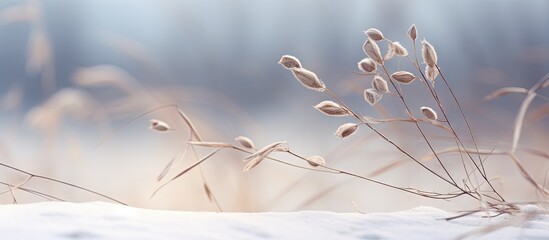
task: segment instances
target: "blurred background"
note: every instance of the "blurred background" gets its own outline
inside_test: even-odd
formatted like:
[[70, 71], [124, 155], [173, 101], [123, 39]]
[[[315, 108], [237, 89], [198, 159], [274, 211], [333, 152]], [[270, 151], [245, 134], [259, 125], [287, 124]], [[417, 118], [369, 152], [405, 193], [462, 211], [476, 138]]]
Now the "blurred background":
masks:
[[[443, 74], [460, 100], [480, 144], [485, 149], [509, 149], [514, 118], [525, 94], [512, 94], [487, 102], [483, 97], [501, 87], [531, 87], [549, 71], [549, 2], [541, 0], [513, 1], [317, 1], [277, 1], [91, 0], [2, 0], [0, 6], [0, 162], [35, 173], [56, 178], [104, 193], [135, 206], [179, 210], [217, 210], [204, 193], [204, 178], [224, 211], [288, 211], [313, 209], [353, 212], [356, 206], [365, 211], [394, 211], [425, 204], [452, 210], [476, 207], [479, 203], [466, 198], [448, 202], [430, 200], [343, 176], [311, 172], [270, 162], [263, 163], [249, 172], [242, 173], [244, 154], [226, 151], [202, 164], [202, 176], [197, 169], [170, 184], [149, 201], [150, 194], [161, 184], [156, 179], [164, 166], [184, 150], [190, 133], [174, 108], [167, 107], [137, 118], [153, 108], [175, 103], [194, 121], [205, 140], [231, 142], [238, 135], [250, 137], [258, 147], [286, 139], [293, 151], [305, 155], [323, 155], [329, 165], [367, 176], [390, 164], [405, 158], [365, 128], [348, 139], [337, 139], [333, 134], [337, 126], [352, 119], [328, 118], [311, 107], [330, 96], [305, 89], [277, 62], [283, 54], [294, 55], [361, 114], [381, 119], [385, 110], [392, 117], [405, 116], [398, 97], [386, 95], [377, 109], [369, 106], [362, 97], [363, 89], [370, 87], [371, 76], [359, 76], [356, 63], [366, 56], [361, 49], [365, 39], [364, 30], [373, 27], [380, 29], [388, 39], [401, 42], [411, 53], [413, 48], [405, 32], [416, 23], [420, 40], [425, 38], [435, 46]], [[496, 188], [511, 201], [538, 200], [538, 196], [506, 156], [490, 156], [486, 163]], [[375, 176], [379, 180], [401, 186], [448, 192], [454, 190], [411, 162]], [[529, 109], [520, 145], [546, 154], [548, 137], [547, 101], [535, 99]], [[430, 153], [416, 131], [405, 123], [377, 126], [418, 158]], [[25, 185], [70, 201], [92, 201], [105, 199], [75, 189], [34, 178]], [[547, 172], [547, 158], [519, 152], [530, 173], [542, 183]], [[413, 109], [434, 104], [420, 83], [404, 87]], [[447, 90], [439, 83], [438, 88], [461, 137], [471, 139]], [[447, 134], [427, 127], [431, 138], [438, 149], [454, 146]], [[27, 177], [8, 168], [1, 168], [1, 182], [16, 185]], [[189, 151], [184, 157], [175, 161], [167, 177], [172, 176], [196, 160]], [[148, 129], [149, 119], [166, 121], [176, 130], [161, 133]], [[407, 59], [392, 59], [389, 69], [413, 70]], [[14, 191], [19, 203], [45, 200], [27, 193]], [[445, 160], [453, 171], [459, 172], [461, 165], [458, 155]], [[1, 196], [4, 203], [12, 203], [12, 197], [6, 193]], [[280, 158], [295, 163], [301, 162], [279, 153]], [[198, 149], [198, 156], [206, 155], [210, 149]], [[431, 168], [441, 171], [433, 162]]]

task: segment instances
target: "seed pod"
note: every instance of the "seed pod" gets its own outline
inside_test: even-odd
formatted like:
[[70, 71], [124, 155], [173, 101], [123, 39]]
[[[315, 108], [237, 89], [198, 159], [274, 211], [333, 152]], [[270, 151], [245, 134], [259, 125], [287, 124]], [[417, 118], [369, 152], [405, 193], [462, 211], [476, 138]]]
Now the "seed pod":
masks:
[[304, 86], [310, 89], [322, 92], [325, 90], [325, 84], [319, 79], [315, 73], [306, 69], [302, 68], [292, 68], [290, 69], [297, 80]]
[[373, 78], [372, 83], [372, 87], [376, 90], [381, 93], [387, 93], [389, 92], [388, 85], [387, 81], [378, 75], [377, 75]]
[[358, 62], [358, 67], [361, 71], [369, 73], [376, 71], [376, 63], [370, 58], [365, 58]]
[[282, 56], [278, 63], [282, 65], [285, 68], [289, 70], [293, 68], [301, 68], [301, 64], [299, 60], [295, 57], [290, 55], [286, 55]]
[[415, 24], [414, 24], [409, 28], [408, 32], [408, 36], [414, 41], [416, 40], [417, 36], [417, 30]]
[[252, 140], [246, 137], [242, 136], [239, 136], [235, 138], [235, 142], [236, 141], [242, 146], [249, 149], [253, 149], [255, 148], [254, 144]]
[[412, 81], [416, 79], [416, 78], [412, 73], [405, 71], [398, 71], [390, 75], [396, 81], [400, 83], [406, 84], [410, 84]]
[[371, 105], [373, 105], [380, 101], [382, 97], [382, 93], [377, 90], [373, 88], [369, 88], [364, 91], [364, 97], [367, 102]]
[[314, 106], [317, 109], [321, 112], [329, 116], [347, 116], [351, 114], [349, 110], [342, 106], [334, 102], [330, 101], [324, 101]]
[[149, 128], [154, 130], [162, 132], [165, 131], [170, 130], [171, 128], [168, 124], [162, 121], [154, 119], [149, 120], [150, 124]]
[[424, 39], [422, 42], [422, 55], [424, 63], [425, 63], [429, 66], [435, 68], [435, 66], [437, 63], [437, 56], [436, 52], [434, 48], [429, 42]]
[[375, 41], [380, 41], [384, 39], [384, 37], [381, 31], [375, 28], [369, 28], [369, 29], [365, 31], [365, 33], [367, 36]]
[[384, 58], [384, 60], [389, 60], [394, 57], [395, 53], [395, 47], [393, 43], [392, 42], [388, 42], [388, 51]]
[[307, 160], [310, 165], [314, 167], [323, 166], [325, 166], [325, 161], [323, 157], [316, 155], [315, 155], [308, 157]]
[[370, 38], [369, 37], [365, 43], [364, 42], [363, 48], [364, 52], [377, 63], [382, 64], [383, 62], [383, 58], [382, 58], [380, 49], [378, 45]]
[[422, 113], [426, 118], [435, 122], [438, 118], [437, 114], [432, 108], [424, 106], [420, 108], [420, 109]]
[[346, 123], [338, 127], [338, 128], [335, 133], [336, 136], [340, 138], [344, 138], [349, 136], [355, 133], [358, 129], [359, 125], [358, 125], [354, 123]]
[[437, 68], [435, 67], [426, 66], [425, 70], [425, 74], [427, 79], [434, 83], [435, 80], [439, 73]]
[[393, 43], [395, 50], [395, 54], [398, 56], [403, 57], [408, 56], [408, 51], [402, 46], [400, 42], [395, 42]]

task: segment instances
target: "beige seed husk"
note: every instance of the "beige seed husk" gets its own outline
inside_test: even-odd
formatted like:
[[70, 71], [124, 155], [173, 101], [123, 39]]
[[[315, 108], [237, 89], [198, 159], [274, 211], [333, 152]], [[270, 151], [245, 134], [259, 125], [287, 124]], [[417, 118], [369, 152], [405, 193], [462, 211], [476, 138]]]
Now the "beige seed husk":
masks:
[[338, 128], [335, 133], [336, 136], [340, 138], [344, 138], [349, 136], [355, 133], [358, 129], [359, 125], [358, 125], [354, 123], [346, 123], [338, 127]]
[[188, 144], [196, 146], [211, 147], [223, 148], [227, 147], [231, 147], [231, 145], [227, 143], [220, 142], [216, 142], [198, 141], [190, 141], [192, 142], [188, 142]]
[[369, 73], [376, 71], [377, 67], [375, 61], [370, 58], [365, 58], [360, 61], [357, 63], [359, 70]]
[[435, 122], [438, 118], [437, 114], [432, 108], [424, 106], [420, 108], [420, 109], [422, 113], [426, 118]]
[[373, 105], [380, 101], [382, 97], [382, 93], [377, 90], [373, 88], [369, 88], [364, 91], [364, 99], [371, 105]]
[[388, 85], [387, 81], [378, 75], [377, 75], [373, 78], [372, 83], [372, 87], [376, 90], [382, 93], [387, 93], [389, 92]]
[[236, 141], [242, 146], [249, 149], [254, 149], [255, 147], [253, 142], [250, 138], [243, 136], [239, 136], [235, 138], [235, 142]]
[[304, 86], [310, 89], [322, 92], [325, 90], [325, 84], [319, 79], [315, 73], [306, 69], [302, 68], [293, 68], [289, 70], [291, 70], [295, 78]]
[[148, 122], [150, 122], [150, 126], [149, 127], [150, 129], [162, 132], [165, 131], [170, 130], [171, 128], [168, 124], [162, 121], [156, 119], [152, 119]]
[[417, 30], [415, 24], [414, 24], [409, 28], [408, 32], [408, 36], [414, 41], [416, 40], [417, 36]]
[[307, 158], [307, 161], [312, 167], [325, 166], [325, 161], [323, 157], [316, 155], [314, 155]]
[[397, 56], [403, 57], [408, 56], [408, 51], [404, 48], [400, 42], [394, 42], [393, 45], [395, 50], [394, 51]]
[[412, 73], [405, 71], [397, 71], [390, 75], [396, 81], [400, 83], [406, 84], [410, 84], [412, 81], [416, 79], [416, 78]]
[[424, 63], [433, 68], [435, 68], [435, 66], [437, 63], [437, 56], [436, 52], [434, 48], [428, 41], [424, 39], [422, 42], [422, 55]]
[[383, 58], [382, 58], [380, 49], [376, 42], [369, 38], [366, 41], [363, 46], [363, 51], [371, 58], [376, 62], [380, 64], [384, 63], [383, 62]]
[[435, 67], [426, 66], [425, 71], [426, 78], [432, 82], [434, 82], [439, 73], [437, 68]]
[[389, 60], [393, 58], [395, 54], [395, 47], [393, 43], [392, 42], [388, 42], [388, 51], [385, 56], [384, 58], [385, 60]]
[[295, 57], [290, 55], [283, 55], [279, 61], [278, 63], [282, 65], [285, 68], [289, 70], [293, 68], [301, 68], [301, 64], [299, 60]]
[[243, 169], [243, 173], [250, 170], [256, 166], [270, 154], [278, 148], [282, 147], [282, 146], [288, 144], [284, 141], [280, 142], [276, 142], [266, 146], [258, 151], [245, 158], [245, 160], [249, 160], [249, 161], [245, 166]]
[[384, 39], [384, 37], [381, 31], [375, 28], [370, 28], [364, 32], [370, 38], [375, 41], [380, 41]]
[[324, 101], [314, 106], [314, 107], [321, 112], [329, 116], [345, 116], [352, 115], [350, 111], [344, 107], [334, 102], [330, 101]]

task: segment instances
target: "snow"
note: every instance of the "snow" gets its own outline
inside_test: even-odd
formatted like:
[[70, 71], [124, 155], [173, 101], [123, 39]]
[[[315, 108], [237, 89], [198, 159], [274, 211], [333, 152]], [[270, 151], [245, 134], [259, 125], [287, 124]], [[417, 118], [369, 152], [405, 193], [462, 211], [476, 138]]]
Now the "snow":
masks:
[[[0, 239], [129, 239], [133, 240], [148, 239], [309, 239], [453, 239], [465, 233], [477, 230], [490, 225], [507, 222], [514, 217], [506, 215], [493, 218], [484, 218], [474, 215], [449, 221], [442, 219], [456, 214], [430, 207], [419, 207], [407, 211], [390, 213], [338, 213], [318, 211], [293, 212], [289, 213], [225, 213], [203, 212], [183, 212], [143, 209], [101, 202], [83, 203], [46, 202], [42, 203], [0, 206]], [[549, 215], [537, 215], [520, 226], [509, 226], [485, 235], [475, 235], [474, 239], [549, 239]], [[526, 211], [536, 211], [537, 207], [532, 207]]]

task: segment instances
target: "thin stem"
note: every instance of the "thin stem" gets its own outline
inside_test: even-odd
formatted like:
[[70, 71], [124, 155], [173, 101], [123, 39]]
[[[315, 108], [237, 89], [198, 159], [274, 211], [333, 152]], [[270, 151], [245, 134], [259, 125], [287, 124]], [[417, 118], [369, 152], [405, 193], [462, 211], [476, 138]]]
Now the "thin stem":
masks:
[[[460, 187], [459, 187], [453, 178], [436, 153], [432, 145], [428, 139], [420, 126], [416, 121], [415, 125], [430, 149], [435, 155], [439, 163], [443, 169], [449, 177], [454, 186], [462, 191], [465, 191]], [[384, 64], [381, 64], [382, 68], [389, 79], [389, 83], [390, 82], [397, 93], [406, 110], [408, 114], [411, 118], [413, 116], [409, 107], [405, 100], [403, 95], [394, 82]]]
[[104, 198], [123, 205], [127, 205], [127, 204], [114, 198], [110, 197], [106, 195], [90, 189], [86, 188], [67, 182], [52, 178], [40, 175], [34, 174], [12, 166], [2, 163], [0, 163], [0, 166], [2, 166], [13, 170], [27, 175], [29, 176], [29, 179], [25, 180], [28, 182], [31, 178], [35, 178], [42, 179], [68, 186], [87, 192], [91, 193]]
[[425, 165], [421, 162], [388, 138], [359, 116], [350, 109], [337, 95], [327, 88], [326, 87], [326, 92], [327, 92], [335, 98], [341, 104], [351, 112], [354, 116], [356, 118], [381, 137], [387, 142], [392, 145], [396, 148], [401, 152], [414, 161], [422, 167], [428, 171], [444, 181], [454, 185], [454, 184], [447, 179], [443, 177]]

